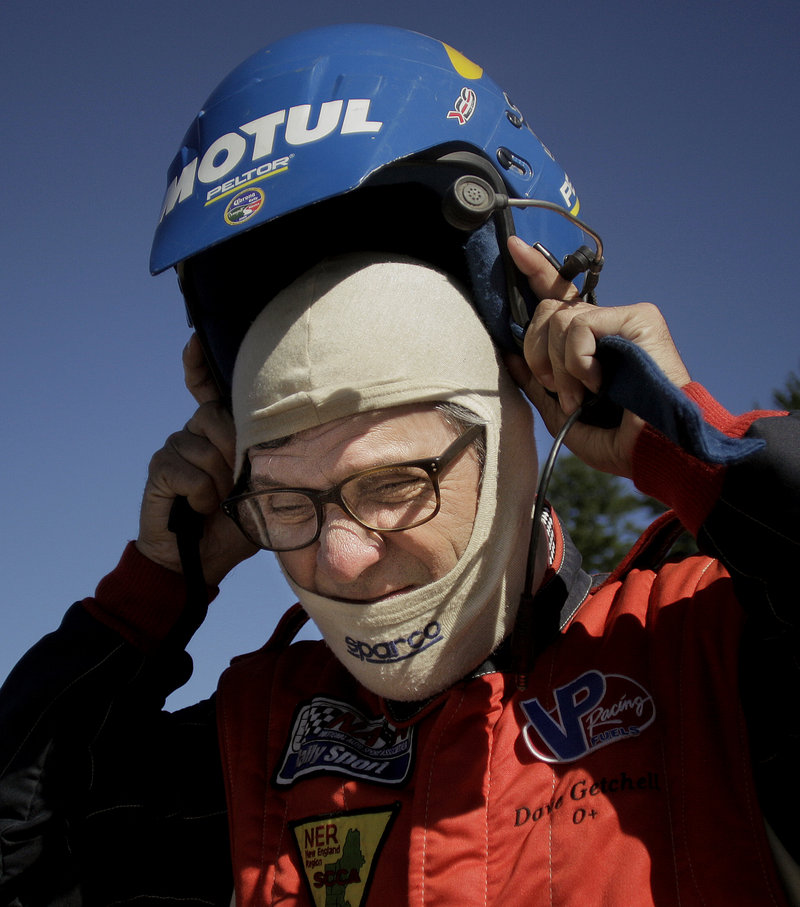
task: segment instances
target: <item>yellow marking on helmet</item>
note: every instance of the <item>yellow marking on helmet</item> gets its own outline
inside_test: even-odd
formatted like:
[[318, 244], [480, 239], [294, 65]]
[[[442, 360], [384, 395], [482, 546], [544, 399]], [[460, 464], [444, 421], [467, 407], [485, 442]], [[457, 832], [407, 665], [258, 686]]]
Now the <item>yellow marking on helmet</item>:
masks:
[[570, 214], [573, 216], [577, 216], [580, 209], [580, 201], [578, 200], [577, 199], [576, 203], [572, 209], [571, 208]]
[[442, 43], [456, 72], [464, 78], [472, 80], [481, 78], [483, 74], [483, 68], [474, 63], [458, 51], [445, 43]]

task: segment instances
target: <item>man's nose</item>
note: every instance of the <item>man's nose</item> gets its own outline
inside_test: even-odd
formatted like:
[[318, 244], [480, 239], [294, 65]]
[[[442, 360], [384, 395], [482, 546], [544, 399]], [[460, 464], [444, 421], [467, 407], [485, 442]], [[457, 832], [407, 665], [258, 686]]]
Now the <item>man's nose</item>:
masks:
[[328, 505], [325, 509], [323, 523], [318, 543], [317, 560], [318, 568], [337, 582], [353, 582], [369, 567], [380, 560], [384, 551], [384, 541], [378, 533], [363, 527], [336, 505]]

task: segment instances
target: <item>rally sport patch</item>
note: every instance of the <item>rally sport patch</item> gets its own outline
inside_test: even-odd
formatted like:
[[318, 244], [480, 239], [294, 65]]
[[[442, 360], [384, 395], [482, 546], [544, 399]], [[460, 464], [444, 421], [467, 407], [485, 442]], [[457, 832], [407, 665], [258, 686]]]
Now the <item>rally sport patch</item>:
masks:
[[308, 776], [323, 774], [334, 774], [366, 780], [376, 783], [395, 786], [403, 784], [409, 776], [413, 758], [414, 728], [397, 729], [383, 716], [367, 716], [350, 704], [325, 697], [314, 697], [311, 701], [300, 706], [295, 716], [289, 736], [275, 779], [276, 785], [287, 787]]

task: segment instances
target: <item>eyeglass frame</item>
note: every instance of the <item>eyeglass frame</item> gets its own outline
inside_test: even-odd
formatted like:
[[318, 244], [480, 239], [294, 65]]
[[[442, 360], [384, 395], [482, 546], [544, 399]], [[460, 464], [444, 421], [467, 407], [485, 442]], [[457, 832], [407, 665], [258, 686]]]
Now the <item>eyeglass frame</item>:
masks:
[[[485, 428], [484, 423], [475, 423], [463, 432], [438, 456], [375, 466], [353, 473], [327, 490], [322, 490], [294, 487], [280, 487], [250, 491], [232, 495], [222, 502], [221, 509], [237, 526], [246, 538], [261, 549], [280, 553], [305, 549], [315, 543], [320, 537], [324, 523], [323, 507], [327, 504], [336, 504], [356, 523], [366, 529], [382, 533], [400, 532], [419, 527], [433, 519], [439, 512], [441, 505], [439, 478], [461, 452], [474, 442]], [[430, 514], [408, 526], [393, 528], [382, 528], [369, 525], [353, 513], [341, 494], [341, 489], [353, 480], [382, 471], [402, 468], [420, 468], [428, 475], [434, 490], [436, 501], [434, 509]], [[276, 493], [286, 494], [291, 493], [302, 494], [310, 500], [315, 510], [316, 529], [312, 538], [304, 544], [287, 548], [268, 548], [253, 539], [240, 523], [236, 509], [239, 503], [258, 496]]]

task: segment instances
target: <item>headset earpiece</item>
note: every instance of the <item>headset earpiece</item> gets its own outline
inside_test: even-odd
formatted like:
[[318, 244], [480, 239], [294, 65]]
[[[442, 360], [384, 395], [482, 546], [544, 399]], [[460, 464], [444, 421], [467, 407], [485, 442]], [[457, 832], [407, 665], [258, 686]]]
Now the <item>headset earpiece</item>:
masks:
[[496, 210], [507, 205], [507, 197], [499, 195], [483, 178], [471, 175], [462, 175], [450, 186], [442, 202], [442, 212], [448, 223], [457, 229], [467, 232], [472, 232], [484, 224]]

